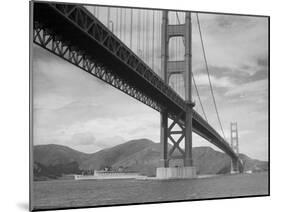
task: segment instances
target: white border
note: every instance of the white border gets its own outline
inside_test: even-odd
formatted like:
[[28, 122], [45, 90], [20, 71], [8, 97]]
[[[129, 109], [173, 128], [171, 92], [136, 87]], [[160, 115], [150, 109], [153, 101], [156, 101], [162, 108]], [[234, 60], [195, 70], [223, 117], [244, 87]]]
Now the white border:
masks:
[[[28, 155], [29, 116], [28, 112], [29, 108], [29, 76], [28, 71], [29, 55], [28, 51], [29, 47], [28, 41], [29, 23], [29, 8], [27, 0], [7, 0], [1, 2], [1, 34], [0, 32], [1, 40], [1, 75], [0, 90], [1, 103], [0, 116], [1, 124], [0, 128], [1, 154], [0, 153], [1, 169], [0, 189], [1, 195], [0, 211], [27, 211], [28, 205], [28, 180], [29, 176], [28, 165], [29, 160]], [[280, 84], [281, 77], [280, 62], [280, 41], [281, 37], [280, 28], [280, 6], [277, 1], [270, 0], [264, 1], [258, 0], [254, 1], [246, 0], [214, 0], [210, 1], [206, 0], [136, 0], [132, 1], [124, 0], [65, 0], [68, 2], [110, 4], [128, 6], [133, 6], [159, 8], [168, 8], [217, 12], [242, 13], [250, 14], [271, 15], [271, 115], [271, 135], [271, 197], [248, 198], [191, 202], [147, 205], [129, 206], [103, 208], [81, 209], [75, 211], [120, 211], [128, 212], [133, 210], [137, 212], [146, 210], [157, 211], [194, 211], [198, 212], [203, 211], [226, 211], [230, 212], [235, 211], [275, 211], [279, 209], [280, 167], [280, 156], [281, 143], [278, 129], [280, 114]]]

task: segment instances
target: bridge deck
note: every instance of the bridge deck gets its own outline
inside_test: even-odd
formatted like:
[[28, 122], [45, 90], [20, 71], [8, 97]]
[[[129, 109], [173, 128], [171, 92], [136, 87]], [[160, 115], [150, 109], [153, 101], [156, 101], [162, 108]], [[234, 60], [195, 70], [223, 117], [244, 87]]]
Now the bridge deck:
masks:
[[[54, 4], [39, 2], [34, 4], [34, 42], [44, 48], [108, 83], [142, 102], [159, 111], [166, 109], [171, 117], [182, 113], [182, 121], [184, 118], [186, 104], [184, 100], [132, 51], [96, 18], [82, 6], [66, 4]], [[227, 142], [195, 111], [193, 111], [193, 131], [206, 139], [225, 152], [233, 159], [238, 159], [238, 157]]]

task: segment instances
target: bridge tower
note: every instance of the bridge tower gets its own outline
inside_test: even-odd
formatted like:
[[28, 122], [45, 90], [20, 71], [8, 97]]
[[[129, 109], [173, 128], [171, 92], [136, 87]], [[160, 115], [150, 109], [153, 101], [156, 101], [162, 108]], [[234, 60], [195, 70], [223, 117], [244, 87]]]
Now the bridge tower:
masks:
[[[231, 122], [230, 125], [230, 143], [232, 148], [237, 155], [239, 154], [239, 149], [238, 132], [238, 127], [237, 122]], [[236, 161], [232, 160], [231, 163], [231, 173], [237, 173], [239, 172], [238, 161]]]
[[[196, 177], [196, 170], [193, 166], [192, 155], [192, 109], [195, 105], [192, 101], [192, 86], [191, 53], [191, 12], [185, 12], [185, 23], [174, 25], [169, 24], [168, 15], [168, 10], [164, 10], [162, 15], [161, 38], [161, 68], [164, 81], [168, 84], [172, 75], [177, 74], [183, 76], [185, 94], [186, 108], [185, 114], [177, 114], [171, 117], [172, 123], [168, 125], [168, 113], [164, 108], [161, 112], [161, 139], [160, 137], [161, 145], [161, 167], [157, 168], [157, 177], [165, 179], [170, 178], [192, 178]], [[184, 60], [176, 61], [169, 61], [169, 40], [173, 37], [182, 37], [184, 42]], [[169, 167], [169, 161], [172, 159], [183, 159], [183, 167]], [[184, 123], [179, 121], [182, 116], [186, 117]], [[172, 148], [169, 149], [168, 143], [169, 139], [172, 143]], [[176, 148], [181, 155], [174, 155]], [[184, 142], [184, 150], [180, 145], [183, 140]]]

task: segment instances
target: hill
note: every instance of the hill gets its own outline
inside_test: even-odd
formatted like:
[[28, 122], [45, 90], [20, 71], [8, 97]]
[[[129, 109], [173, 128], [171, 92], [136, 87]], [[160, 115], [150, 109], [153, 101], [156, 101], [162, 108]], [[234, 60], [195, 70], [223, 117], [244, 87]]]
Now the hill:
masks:
[[34, 159], [36, 162], [46, 166], [51, 166], [67, 164], [73, 162], [78, 162], [79, 164], [90, 156], [90, 154], [83, 153], [70, 148], [66, 146], [59, 145], [53, 144], [50, 144], [46, 145], [40, 145], [34, 146]]
[[147, 139], [140, 139], [138, 140], [133, 140], [113, 147], [102, 150], [93, 154], [88, 158], [81, 163], [80, 168], [83, 169], [101, 169], [107, 166], [112, 166], [116, 163], [125, 159], [137, 153], [150, 146], [156, 144], [151, 141]]
[[[106, 167], [111, 167], [115, 169], [122, 167], [129, 171], [136, 171], [148, 176], [155, 176], [156, 167], [160, 166], [159, 162], [161, 149], [159, 143], [155, 143], [147, 139], [137, 139], [109, 148], [100, 151], [92, 154], [87, 154], [77, 151], [65, 146], [50, 144], [52, 145], [42, 145], [34, 147], [34, 160], [35, 164], [34, 168], [34, 172], [36, 179], [55, 178], [60, 176], [63, 174], [80, 173], [84, 170], [102, 169]], [[225, 154], [215, 150], [210, 147], [194, 147], [192, 151], [193, 155], [194, 164], [197, 168], [198, 174], [219, 174], [228, 173], [230, 170], [230, 158]], [[268, 163], [266, 162], [252, 159], [245, 155], [241, 154], [241, 158], [245, 164], [245, 170], [267, 170]], [[182, 160], [174, 160], [170, 162], [170, 166], [182, 165]]]
[[34, 168], [33, 166], [34, 174], [34, 179], [37, 180], [54, 179], [61, 176], [63, 174], [77, 173], [77, 174], [81, 172], [79, 166], [81, 162], [87, 159], [91, 155], [77, 151], [65, 146], [52, 144], [46, 145], [40, 145], [34, 146], [33, 153], [34, 151]]

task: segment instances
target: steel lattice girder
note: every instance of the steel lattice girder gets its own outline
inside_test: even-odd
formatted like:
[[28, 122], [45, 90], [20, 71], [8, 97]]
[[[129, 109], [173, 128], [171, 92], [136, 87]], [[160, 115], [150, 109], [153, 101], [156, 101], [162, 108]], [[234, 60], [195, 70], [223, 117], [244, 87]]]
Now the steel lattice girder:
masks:
[[77, 49], [66, 45], [62, 41], [56, 40], [55, 35], [48, 34], [49, 30], [45, 30], [39, 27], [39, 24], [36, 24], [37, 28], [34, 29], [34, 43], [64, 59], [85, 71], [93, 75], [120, 90], [138, 100], [144, 103], [158, 111], [160, 111], [160, 106], [148, 96], [146, 96], [124, 80], [119, 78], [110, 70], [92, 61], [87, 55], [82, 55], [78, 53], [80, 52], [73, 49]]

